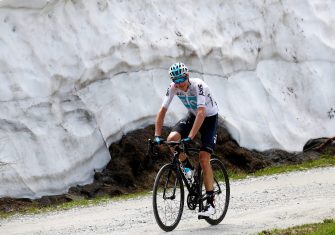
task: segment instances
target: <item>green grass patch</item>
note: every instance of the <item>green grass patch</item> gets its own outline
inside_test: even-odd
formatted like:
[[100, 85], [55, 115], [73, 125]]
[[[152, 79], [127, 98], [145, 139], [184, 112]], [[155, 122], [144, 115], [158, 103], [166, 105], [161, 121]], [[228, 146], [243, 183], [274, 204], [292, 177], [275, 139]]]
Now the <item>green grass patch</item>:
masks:
[[257, 234], [260, 235], [334, 235], [335, 233], [335, 221], [332, 219], [327, 219], [320, 223], [308, 224], [300, 226], [296, 226], [291, 228], [283, 229], [278, 229], [263, 231]]
[[257, 171], [251, 174], [242, 173], [230, 172], [229, 173], [229, 177], [232, 179], [243, 179], [249, 176], [253, 176], [255, 177], [283, 173], [306, 170], [314, 168], [323, 167], [335, 166], [335, 156], [327, 154], [323, 154], [319, 159], [307, 161], [303, 163], [299, 164], [291, 165], [286, 165], [271, 167], [265, 168]]
[[111, 198], [105, 197], [96, 197], [98, 198], [90, 199], [91, 200], [85, 199], [79, 199], [72, 201], [63, 203], [56, 205], [52, 205], [43, 207], [34, 202], [30, 205], [27, 206], [23, 208], [18, 209], [17, 211], [5, 212], [0, 212], [0, 217], [1, 219], [5, 219], [10, 217], [14, 215], [19, 215], [44, 213], [61, 210], [68, 210], [77, 207], [86, 207], [101, 204], [110, 200], [111, 200]]
[[134, 198], [146, 196], [152, 194], [149, 192], [137, 192], [139, 193], [125, 194], [111, 197], [107, 196], [98, 197], [91, 199], [87, 199], [83, 198], [74, 200], [69, 202], [62, 203], [57, 205], [52, 205], [44, 207], [39, 206], [38, 204], [33, 202], [32, 204], [25, 208], [22, 208], [17, 211], [11, 212], [0, 212], [0, 219], [5, 219], [11, 217], [15, 215], [27, 215], [44, 213], [56, 211], [60, 211], [69, 210], [74, 208], [87, 207], [98, 205], [102, 205], [106, 203], [128, 200], [129, 199], [134, 199]]

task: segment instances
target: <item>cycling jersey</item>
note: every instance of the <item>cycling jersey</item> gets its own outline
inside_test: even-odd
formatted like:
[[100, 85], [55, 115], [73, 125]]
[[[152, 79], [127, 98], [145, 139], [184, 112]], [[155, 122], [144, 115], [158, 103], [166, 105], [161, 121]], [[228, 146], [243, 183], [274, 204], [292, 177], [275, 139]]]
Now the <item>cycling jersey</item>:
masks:
[[200, 79], [196, 78], [189, 78], [190, 84], [187, 91], [185, 92], [177, 88], [173, 82], [170, 84], [163, 102], [162, 106], [168, 109], [169, 106], [174, 96], [177, 95], [182, 102], [191, 114], [196, 115], [198, 107], [205, 107], [206, 113], [206, 117], [212, 116], [218, 114], [218, 107], [210, 92], [209, 88], [205, 82]]

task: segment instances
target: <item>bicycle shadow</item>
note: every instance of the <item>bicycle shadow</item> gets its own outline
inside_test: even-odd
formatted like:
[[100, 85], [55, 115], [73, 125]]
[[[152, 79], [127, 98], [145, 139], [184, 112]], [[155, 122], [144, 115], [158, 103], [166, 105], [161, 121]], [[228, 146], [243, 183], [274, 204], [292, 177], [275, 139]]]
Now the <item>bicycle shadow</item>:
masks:
[[[218, 225], [213, 226], [208, 224], [204, 221], [202, 222], [194, 220], [191, 224], [191, 222], [186, 224], [186, 225], [181, 222], [175, 230], [171, 232], [169, 232], [169, 234], [178, 235], [214, 235], [218, 234], [223, 235], [240, 235], [238, 234], [244, 235], [249, 234], [251, 233], [246, 230], [248, 230], [246, 226], [233, 224], [227, 224], [223, 223]], [[162, 232], [158, 234], [165, 234], [167, 233], [162, 231]]]

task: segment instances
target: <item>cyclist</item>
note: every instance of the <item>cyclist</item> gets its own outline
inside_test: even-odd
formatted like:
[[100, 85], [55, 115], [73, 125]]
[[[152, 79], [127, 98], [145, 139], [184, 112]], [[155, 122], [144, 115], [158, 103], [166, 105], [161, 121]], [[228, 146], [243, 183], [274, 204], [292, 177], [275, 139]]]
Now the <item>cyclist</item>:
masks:
[[[196, 78], [189, 78], [189, 70], [182, 62], [177, 62], [172, 65], [169, 70], [169, 74], [172, 81], [168, 89], [162, 105], [156, 117], [155, 130], [155, 136], [154, 140], [158, 145], [163, 140], [160, 138], [165, 115], [174, 96], [177, 95], [188, 110], [187, 115], [178, 122], [173, 128], [167, 139], [169, 141], [178, 141], [180, 140], [185, 143], [190, 143], [199, 131], [201, 134], [201, 140], [202, 144], [199, 155], [199, 160], [203, 171], [204, 181], [207, 197], [207, 202], [203, 211], [199, 212], [199, 215], [206, 217], [215, 214], [214, 195], [213, 183], [214, 182], [212, 169], [210, 163], [210, 158], [216, 143], [218, 119], [218, 107], [210, 92], [209, 88], [203, 80]], [[189, 160], [185, 155], [181, 155], [179, 159], [185, 167], [193, 169], [193, 168]]]

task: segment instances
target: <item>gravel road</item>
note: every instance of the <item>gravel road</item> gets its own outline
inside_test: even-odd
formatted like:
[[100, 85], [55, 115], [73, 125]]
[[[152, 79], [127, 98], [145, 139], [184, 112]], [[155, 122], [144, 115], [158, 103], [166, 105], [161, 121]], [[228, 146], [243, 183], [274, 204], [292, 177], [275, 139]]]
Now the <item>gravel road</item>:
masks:
[[[321, 168], [304, 171], [235, 181], [231, 182], [231, 200], [227, 215], [220, 225], [211, 226], [202, 220], [197, 220], [196, 213], [185, 208], [182, 219], [178, 226], [171, 234], [190, 234], [194, 235], [201, 234], [254, 234], [265, 229], [282, 228], [306, 223], [319, 222], [326, 218], [335, 218], [335, 168]], [[166, 234], [156, 224], [152, 210], [151, 196], [147, 196], [128, 200], [111, 202], [98, 206], [83, 208], [77, 208], [66, 211], [35, 215], [17, 216], [0, 221], [0, 234], [53, 234], [137, 234]]]

